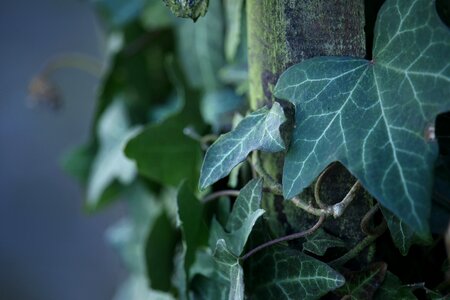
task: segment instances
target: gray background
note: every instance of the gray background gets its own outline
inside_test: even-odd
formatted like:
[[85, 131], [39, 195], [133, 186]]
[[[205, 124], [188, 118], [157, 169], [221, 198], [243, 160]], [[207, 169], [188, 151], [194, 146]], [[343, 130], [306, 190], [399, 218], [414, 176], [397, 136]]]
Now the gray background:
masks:
[[61, 89], [64, 97], [64, 108], [56, 113], [42, 107], [31, 109], [27, 105], [27, 86], [29, 81], [43, 66], [46, 61], [53, 56], [69, 52], [86, 53], [102, 59], [101, 34], [90, 4], [86, 1], [64, 0], [0, 0], [0, 299], [20, 300], [25, 299], [40, 300], [111, 299], [118, 285], [126, 276], [117, 256], [105, 242], [104, 230], [121, 216], [122, 208], [117, 204], [94, 216], [87, 216], [82, 210], [82, 191], [75, 181], [62, 171], [59, 162], [64, 152], [77, 145], [86, 141], [93, 112], [95, 95], [98, 79], [88, 74], [75, 70], [60, 70], [52, 77]]

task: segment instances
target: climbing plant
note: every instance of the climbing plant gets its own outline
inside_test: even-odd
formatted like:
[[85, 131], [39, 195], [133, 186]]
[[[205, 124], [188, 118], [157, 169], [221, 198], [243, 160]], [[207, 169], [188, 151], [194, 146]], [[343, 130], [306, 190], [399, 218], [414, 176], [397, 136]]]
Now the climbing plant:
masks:
[[[275, 31], [275, 41], [295, 37], [302, 29], [296, 7], [313, 8], [308, 20], [327, 20], [320, 15], [321, 1], [273, 2], [250, 0], [132, 0], [128, 1], [96, 0], [95, 4], [108, 36], [108, 65], [101, 79], [91, 138], [88, 143], [67, 155], [63, 166], [86, 187], [86, 209], [95, 213], [119, 198], [129, 207], [128, 216], [107, 231], [108, 240], [117, 251], [131, 274], [118, 291], [115, 299], [418, 299], [445, 299], [450, 294], [450, 271], [443, 235], [446, 230], [450, 211], [449, 127], [450, 96], [450, 4], [446, 1], [416, 0], [386, 0], [382, 5], [359, 1], [352, 17], [365, 21], [366, 57], [360, 57], [361, 50], [354, 50], [354, 56], [331, 56], [327, 53], [340, 53], [338, 42], [328, 41], [326, 56], [317, 50], [310, 59], [294, 59], [283, 65], [281, 72], [262, 70], [254, 66], [255, 40], [265, 46], [264, 54], [276, 59], [296, 50], [297, 43], [281, 46], [252, 26], [269, 22], [255, 17], [257, 9], [276, 8], [265, 12], [277, 20], [266, 32]], [[348, 21], [344, 15], [341, 27], [329, 29], [336, 36], [352, 27], [364, 33], [364, 22]], [[312, 36], [305, 36], [306, 43], [324, 43]], [[288, 18], [297, 18], [297, 27], [289, 27]], [[364, 46], [359, 35], [349, 42]], [[256, 81], [263, 81], [264, 88], [257, 92]]]

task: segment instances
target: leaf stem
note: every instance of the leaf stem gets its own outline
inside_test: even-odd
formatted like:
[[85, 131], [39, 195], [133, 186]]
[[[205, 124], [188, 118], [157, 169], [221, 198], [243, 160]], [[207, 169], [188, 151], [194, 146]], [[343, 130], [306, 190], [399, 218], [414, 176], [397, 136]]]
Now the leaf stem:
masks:
[[239, 196], [239, 190], [222, 190], [208, 195], [203, 198], [201, 202], [206, 203], [223, 196], [231, 196], [235, 197]]
[[316, 224], [312, 227], [304, 231], [299, 232], [289, 235], [272, 240], [260, 245], [246, 253], [245, 255], [241, 257], [241, 261], [244, 261], [251, 256], [257, 252], [265, 248], [281, 242], [285, 242], [288, 241], [309, 235], [315, 232], [323, 223], [325, 219], [325, 215], [321, 215], [318, 220]]
[[350, 260], [354, 258], [362, 251], [367, 247], [372, 244], [375, 240], [383, 234], [387, 228], [386, 221], [383, 219], [382, 223], [376, 227], [370, 230], [367, 229], [369, 223], [372, 219], [375, 213], [378, 209], [378, 204], [369, 210], [363, 218], [361, 222], [361, 226], [364, 232], [368, 232], [371, 233], [361, 241], [352, 249], [342, 256], [334, 260], [329, 263], [331, 266], [336, 267], [341, 266]]

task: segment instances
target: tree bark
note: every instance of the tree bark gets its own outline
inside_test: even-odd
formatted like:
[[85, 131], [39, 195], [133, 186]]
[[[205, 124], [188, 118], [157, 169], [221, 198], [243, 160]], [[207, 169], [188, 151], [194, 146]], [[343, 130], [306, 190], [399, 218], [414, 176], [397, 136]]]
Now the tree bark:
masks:
[[[281, 73], [294, 64], [316, 56], [345, 56], [362, 57], [366, 55], [364, 4], [364, 0], [343, 0], [339, 1], [321, 0], [247, 0], [247, 19], [250, 95], [250, 108], [255, 109], [265, 105], [270, 105], [275, 101], [273, 90]], [[267, 211], [266, 218], [275, 234], [305, 230], [315, 219], [281, 198], [268, 195], [263, 202]], [[326, 228], [352, 245], [356, 244], [364, 236], [359, 229], [360, 220], [369, 207], [372, 199], [362, 190], [354, 202], [360, 202], [350, 206], [340, 220], [330, 220], [326, 222]], [[325, 178], [321, 188], [321, 199], [327, 203], [335, 203], [342, 199], [356, 180], [339, 164]], [[275, 178], [281, 180], [284, 155], [264, 155], [260, 157], [266, 170]], [[312, 187], [300, 195], [308, 201], [313, 201]], [[292, 106], [284, 104], [285, 113], [289, 116], [294, 116]]]

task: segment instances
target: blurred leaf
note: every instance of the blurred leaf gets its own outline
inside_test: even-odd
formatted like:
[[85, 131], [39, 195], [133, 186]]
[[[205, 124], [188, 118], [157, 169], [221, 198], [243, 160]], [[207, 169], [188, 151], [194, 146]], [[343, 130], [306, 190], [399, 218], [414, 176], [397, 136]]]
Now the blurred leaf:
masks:
[[149, 289], [146, 278], [143, 276], [135, 275], [131, 275], [120, 287], [120, 288], [112, 300], [176, 300], [173, 296], [169, 294]]
[[396, 299], [409, 300], [415, 300], [416, 298], [409, 287], [404, 286], [397, 276], [392, 273], [388, 271], [382, 284], [375, 294], [373, 299], [376, 300]]
[[414, 244], [429, 245], [432, 241], [432, 236], [428, 233], [419, 235], [408, 225], [388, 210], [382, 207], [381, 210], [385, 218], [393, 241], [395, 245], [403, 256], [407, 255], [410, 247]]
[[145, 248], [146, 258], [146, 268], [151, 287], [156, 290], [169, 291], [171, 287], [171, 280], [173, 268], [173, 258], [175, 254], [175, 249], [177, 238], [177, 232], [172, 223], [172, 222], [164, 211], [156, 220], [147, 239]]
[[161, 212], [162, 205], [156, 202], [153, 195], [140, 183], [135, 183], [127, 191], [125, 195], [130, 213], [130, 216], [121, 220], [108, 229], [106, 233], [106, 237], [108, 241], [118, 252], [121, 258], [128, 270], [135, 274], [140, 274], [145, 275], [145, 259], [144, 255], [145, 249], [145, 243], [149, 232], [156, 218]]
[[260, 150], [268, 152], [277, 152], [285, 149], [284, 143], [280, 135], [279, 127], [286, 120], [283, 110], [279, 104], [275, 102], [271, 109], [264, 107], [246, 116], [233, 131], [220, 136], [208, 150], [205, 156], [201, 171], [200, 184], [200, 188], [203, 189], [214, 183], [218, 180], [228, 175], [231, 170], [238, 164], [244, 160], [251, 151], [256, 150]]
[[148, 125], [144, 130], [127, 144], [125, 151], [126, 155], [137, 162], [138, 170], [140, 173], [162, 184], [176, 186], [184, 179], [189, 178], [194, 183], [199, 176], [199, 172], [202, 156], [201, 148], [198, 142], [186, 136], [183, 132], [184, 128], [188, 126], [201, 124], [201, 119], [196, 101], [197, 97], [189, 97], [189, 102], [186, 102], [182, 111], [177, 114], [170, 117], [161, 123]]
[[170, 10], [164, 5], [163, 1], [159, 0], [146, 0], [147, 3], [145, 7], [142, 11], [140, 20], [141, 20], [145, 28], [150, 29], [157, 29], [163, 27], [167, 27], [173, 25], [173, 21]]
[[189, 20], [179, 20], [176, 28], [178, 43], [178, 56], [191, 86], [197, 88], [203, 88], [207, 90], [213, 90], [220, 87], [218, 76], [218, 71], [223, 65], [225, 61], [223, 43], [223, 18], [222, 14], [221, 1], [211, 1], [208, 13], [205, 17], [200, 19], [195, 23]]
[[130, 128], [130, 124], [125, 109], [123, 102], [117, 99], [105, 112], [100, 121], [97, 133], [100, 145], [99, 150], [94, 160], [89, 178], [87, 190], [87, 206], [91, 209], [98, 207], [101, 197], [106, 188], [116, 179], [121, 183], [125, 185], [129, 184], [135, 178], [136, 172], [135, 163], [127, 158], [123, 153], [123, 149], [126, 143], [132, 136], [136, 135], [138, 128]]
[[322, 229], [318, 229], [315, 233], [311, 235], [306, 237], [306, 241], [303, 244], [303, 249], [317, 255], [322, 256], [324, 255], [328, 248], [332, 248], [336, 247], [341, 248], [346, 248], [345, 242], [340, 239], [333, 236], [327, 233]]
[[209, 277], [198, 275], [193, 278], [192, 284], [192, 299], [197, 300], [210, 300], [212, 299], [217, 300], [228, 299], [228, 288], [223, 288], [223, 284], [217, 280], [218, 279], [213, 277]]
[[227, 23], [225, 41], [225, 51], [226, 57], [228, 61], [233, 61], [237, 51], [239, 45], [241, 32], [241, 23], [243, 7], [243, 0], [224, 0], [225, 14]]
[[322, 296], [344, 285], [345, 281], [344, 277], [326, 264], [309, 256], [306, 255], [299, 251], [279, 246], [273, 246], [262, 251], [253, 257], [250, 271], [245, 278], [249, 278], [247, 285], [247, 289], [251, 299], [301, 299], [305, 300], [318, 299]]
[[146, 0], [95, 0], [95, 3], [99, 9], [100, 13], [111, 27], [120, 27], [125, 25], [137, 17], [139, 13], [145, 5]]
[[198, 249], [195, 256], [195, 260], [194, 263], [189, 270], [189, 278], [191, 279], [195, 277], [197, 275], [202, 275], [206, 277], [210, 277], [214, 272], [215, 271], [214, 266], [215, 268], [214, 262], [210, 248], [205, 248], [203, 249]]
[[198, 248], [203, 245], [207, 245], [208, 237], [208, 230], [203, 220], [203, 206], [193, 193], [189, 188], [187, 183], [185, 181], [179, 189], [177, 197], [179, 221], [183, 239], [184, 256], [182, 261], [178, 262], [182, 264], [184, 273], [184, 280], [188, 279], [189, 270], [194, 262], [196, 253]]
[[361, 271], [355, 272], [350, 272], [347, 274], [345, 274], [346, 279], [346, 283], [343, 287], [336, 291], [337, 294], [344, 297], [348, 297], [348, 299], [359, 300], [372, 299], [374, 294], [380, 286], [384, 279], [386, 274], [387, 268], [387, 263], [379, 262], [381, 263], [374, 263], [365, 269]]
[[231, 126], [232, 120], [234, 113], [240, 109], [244, 106], [244, 102], [242, 97], [237, 95], [233, 90], [227, 88], [214, 91], [207, 92], [202, 99], [200, 108], [203, 118], [206, 122], [212, 126], [213, 132], [218, 132], [222, 129], [229, 129]]
[[95, 147], [91, 144], [87, 144], [71, 149], [69, 152], [65, 153], [62, 159], [61, 164], [64, 171], [68, 173], [76, 179], [83, 185], [87, 185], [91, 166], [95, 157]]

